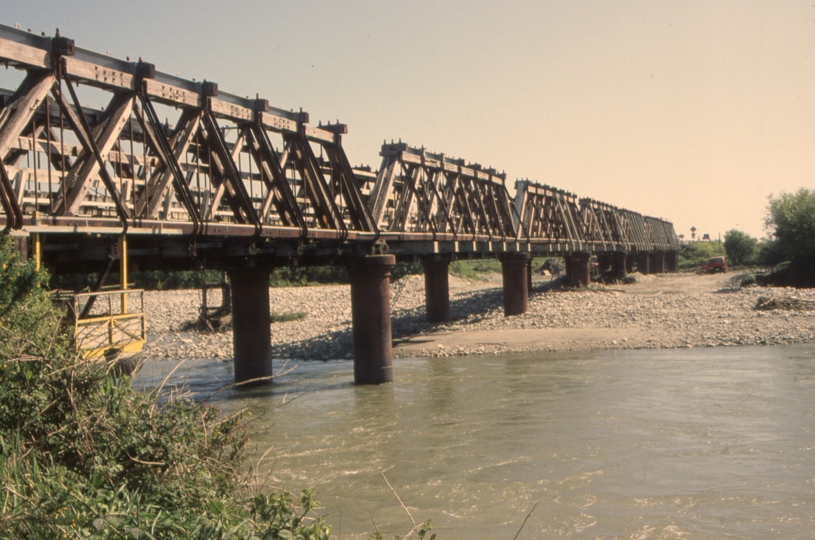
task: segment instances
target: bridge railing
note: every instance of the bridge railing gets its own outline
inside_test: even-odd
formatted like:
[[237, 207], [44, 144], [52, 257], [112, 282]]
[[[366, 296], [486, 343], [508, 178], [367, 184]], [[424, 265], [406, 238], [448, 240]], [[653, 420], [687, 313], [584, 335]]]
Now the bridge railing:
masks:
[[141, 351], [147, 339], [143, 292], [139, 289], [128, 289], [97, 292], [71, 294], [61, 300], [68, 305], [74, 329], [74, 348], [85, 358], [101, 358], [112, 351], [126, 353], [131, 353]]

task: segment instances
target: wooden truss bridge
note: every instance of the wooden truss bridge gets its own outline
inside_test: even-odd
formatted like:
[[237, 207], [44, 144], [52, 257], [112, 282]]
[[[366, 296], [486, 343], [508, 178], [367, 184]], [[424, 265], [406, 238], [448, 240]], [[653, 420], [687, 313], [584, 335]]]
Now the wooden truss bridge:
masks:
[[525, 312], [531, 256], [563, 255], [574, 285], [588, 285], [592, 255], [602, 269], [621, 275], [635, 266], [642, 272], [675, 270], [679, 245], [671, 223], [526, 180], [518, 180], [511, 195], [503, 172], [400, 143], [382, 144], [380, 170], [352, 166], [341, 143], [348, 128], [342, 123], [311, 124], [308, 113], [271, 107], [266, 99], [241, 97], [221, 91], [215, 82], [188, 80], [158, 71], [146, 61], [122, 60], [76, 47], [74, 41], [62, 36], [47, 37], [0, 25], [0, 62], [19, 73], [16, 87], [0, 93], [0, 223], [25, 249], [54, 272], [101, 271], [110, 260], [130, 261], [141, 268], [221, 268], [231, 272], [237, 381], [253, 380], [270, 374], [268, 326], [256, 322], [269, 312], [261, 303], [271, 267], [293, 264], [346, 264], [352, 271], [352, 298], [376, 295], [382, 305], [354, 308], [355, 357], [359, 362], [358, 383], [390, 380], [390, 321], [386, 280], [396, 259], [422, 259], [426, 269], [429, 319], [448, 320], [447, 265], [455, 257], [500, 257], [504, 263], [505, 309], [508, 315]]

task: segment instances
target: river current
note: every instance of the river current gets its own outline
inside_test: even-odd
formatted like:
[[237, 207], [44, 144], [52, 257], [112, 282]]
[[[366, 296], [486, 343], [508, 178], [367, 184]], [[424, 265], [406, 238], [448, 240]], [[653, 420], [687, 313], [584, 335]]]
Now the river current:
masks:
[[[228, 413], [247, 408], [251, 411], [252, 460], [271, 449], [259, 466], [267, 483], [294, 491], [315, 487], [334, 538], [359, 539], [378, 529], [388, 538], [407, 533], [413, 526], [396, 493], [417, 522], [431, 519], [440, 539], [511, 539], [526, 540], [558, 537], [656, 539], [685, 538], [812, 538], [815, 533], [815, 346], [612, 351], [520, 355], [395, 359], [395, 383], [379, 386], [354, 386], [352, 361], [301, 362], [267, 389], [216, 391], [232, 381], [232, 363], [190, 359], [174, 373], [171, 384], [187, 384], [194, 394]], [[175, 363], [151, 361], [136, 376], [137, 387], [158, 385]]]

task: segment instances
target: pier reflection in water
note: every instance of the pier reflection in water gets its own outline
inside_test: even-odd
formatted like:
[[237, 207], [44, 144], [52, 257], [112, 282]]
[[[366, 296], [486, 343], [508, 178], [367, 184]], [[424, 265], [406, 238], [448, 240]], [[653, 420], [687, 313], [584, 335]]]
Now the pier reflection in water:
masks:
[[[411, 524], [381, 476], [382, 470], [417, 520], [432, 519], [440, 539], [512, 538], [533, 505], [539, 502], [519, 538], [528, 539], [558, 536], [644, 538], [778, 538], [811, 537], [815, 523], [815, 346], [586, 352], [521, 356], [488, 356], [395, 360], [395, 384], [354, 387], [352, 362], [305, 362], [270, 388], [245, 392], [225, 391], [214, 396], [211, 401], [227, 413], [246, 407], [252, 412], [253, 453], [256, 457], [272, 447], [264, 466], [274, 484], [294, 490], [315, 487], [337, 538], [362, 538], [373, 529], [371, 515], [382, 532], [405, 534]], [[200, 396], [208, 394], [232, 380], [230, 363], [191, 360], [176, 372]], [[135, 380], [142, 387], [158, 384], [173, 365], [150, 361]]]

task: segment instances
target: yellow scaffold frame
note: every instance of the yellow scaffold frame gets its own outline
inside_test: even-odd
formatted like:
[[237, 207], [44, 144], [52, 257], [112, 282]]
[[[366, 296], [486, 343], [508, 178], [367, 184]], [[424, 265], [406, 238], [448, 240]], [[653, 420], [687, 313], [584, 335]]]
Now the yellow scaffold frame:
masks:
[[[141, 351], [146, 341], [146, 320], [143, 307], [143, 289], [131, 289], [129, 290], [116, 290], [91, 293], [79, 293], [74, 295], [73, 304], [75, 327], [74, 332], [75, 348], [86, 359], [99, 358], [114, 350], [128, 353]], [[80, 320], [81, 307], [92, 297], [107, 300], [107, 311], [102, 314], [95, 314]], [[139, 306], [138, 310], [127, 312], [127, 296], [136, 296]], [[117, 297], [121, 297], [125, 301], [113, 302]]]

